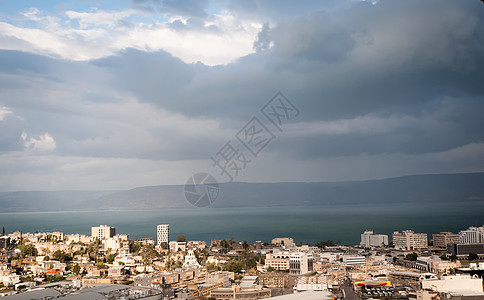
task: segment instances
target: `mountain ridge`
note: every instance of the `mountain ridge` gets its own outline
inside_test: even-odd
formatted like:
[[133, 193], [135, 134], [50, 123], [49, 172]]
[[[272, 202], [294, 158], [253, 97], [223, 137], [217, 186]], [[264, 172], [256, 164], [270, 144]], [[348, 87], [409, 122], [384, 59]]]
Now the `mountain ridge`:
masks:
[[[219, 195], [212, 207], [262, 207], [349, 204], [367, 203], [424, 202], [434, 203], [456, 201], [484, 201], [484, 173], [455, 173], [453, 174], [435, 174], [409, 175], [389, 178], [358, 181], [318, 182], [251, 183], [242, 182], [224, 183], [219, 184]], [[158, 185], [141, 187], [120, 191], [24, 191], [0, 193], [0, 212], [37, 211], [94, 210], [138, 210], [172, 208], [187, 208], [194, 207], [184, 198], [183, 185]]]

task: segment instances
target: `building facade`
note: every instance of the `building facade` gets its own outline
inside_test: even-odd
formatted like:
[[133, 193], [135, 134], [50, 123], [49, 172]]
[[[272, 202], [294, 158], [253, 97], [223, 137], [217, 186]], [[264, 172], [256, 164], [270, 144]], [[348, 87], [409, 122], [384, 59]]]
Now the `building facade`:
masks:
[[266, 255], [265, 264], [266, 268], [272, 267], [273, 268], [277, 270], [289, 270], [290, 266], [290, 262], [289, 253], [276, 253], [272, 254], [268, 254]]
[[271, 240], [271, 244], [274, 245], [289, 247], [295, 246], [294, 239], [292, 238], [275, 238]]
[[363, 256], [349, 256], [345, 255], [344, 257], [343, 255], [343, 261], [346, 265], [347, 266], [362, 266], [366, 264], [366, 258]]
[[92, 227], [91, 230], [91, 236], [98, 239], [102, 240], [114, 237], [116, 234], [116, 228], [114, 227], [109, 226], [105, 225], [101, 225], [98, 227]]
[[392, 236], [392, 240], [395, 247], [396, 248], [408, 250], [416, 250], [429, 248], [428, 247], [427, 233], [413, 233], [415, 232], [410, 230], [406, 230], [401, 233], [397, 231], [394, 232]]
[[451, 255], [465, 255], [472, 254], [483, 255], [484, 253], [484, 243], [479, 243], [475, 244], [448, 244], [447, 247], [447, 253]]
[[471, 244], [484, 243], [484, 226], [480, 226], [482, 227], [471, 227], [466, 230], [465, 230], [459, 232], [460, 243], [463, 244]]
[[313, 271], [313, 259], [312, 255], [304, 252], [294, 252], [289, 254], [289, 273], [292, 274], [296, 275], [305, 274]]
[[459, 234], [455, 234], [451, 232], [442, 232], [438, 234], [433, 234], [433, 245], [436, 247], [442, 248], [446, 248], [448, 243], [449, 244], [460, 243], [460, 239]]
[[367, 248], [372, 247], [379, 247], [383, 245], [387, 246], [388, 244], [388, 235], [378, 234], [374, 234], [374, 232], [370, 230], [368, 230], [361, 234], [361, 240], [360, 245]]
[[169, 244], [169, 224], [159, 224], [161, 225], [157, 225], [157, 245], [159, 246], [163, 243]]

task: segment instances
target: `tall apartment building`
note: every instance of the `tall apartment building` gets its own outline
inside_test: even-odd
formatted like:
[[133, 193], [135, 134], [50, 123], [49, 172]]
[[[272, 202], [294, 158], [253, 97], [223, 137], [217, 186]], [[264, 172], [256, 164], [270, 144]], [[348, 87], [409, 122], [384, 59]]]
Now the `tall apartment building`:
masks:
[[313, 271], [313, 259], [312, 254], [307, 253], [303, 252], [294, 252], [289, 254], [289, 267], [290, 265], [289, 272], [290, 274], [299, 275], [308, 273]]
[[480, 226], [482, 227], [470, 227], [469, 229], [465, 230], [459, 232], [460, 243], [465, 244], [469, 244], [484, 243], [484, 226]]
[[374, 232], [370, 230], [368, 230], [361, 234], [361, 240], [360, 245], [364, 247], [379, 247], [383, 245], [388, 245], [388, 235], [378, 234], [374, 234]]
[[102, 240], [113, 237], [116, 235], [116, 228], [114, 227], [109, 226], [105, 225], [101, 225], [98, 227], [91, 227], [91, 236], [99, 239]]
[[433, 244], [435, 247], [446, 248], [448, 243], [449, 244], [456, 244], [460, 243], [460, 241], [459, 234], [455, 234], [451, 232], [442, 232], [438, 234], [433, 234]]
[[401, 233], [397, 231], [394, 232], [392, 236], [392, 240], [395, 247], [396, 248], [410, 250], [415, 250], [428, 248], [428, 242], [426, 233], [413, 233], [415, 232], [410, 230], [406, 230]]
[[159, 224], [161, 225], [157, 225], [157, 245], [160, 246], [162, 242], [163, 243], [169, 243], [169, 224]]

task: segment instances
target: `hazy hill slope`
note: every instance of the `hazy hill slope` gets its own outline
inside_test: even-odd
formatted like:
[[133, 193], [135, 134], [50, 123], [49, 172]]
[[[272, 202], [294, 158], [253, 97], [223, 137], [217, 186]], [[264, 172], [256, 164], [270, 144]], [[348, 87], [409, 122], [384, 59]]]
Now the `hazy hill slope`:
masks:
[[4, 192], [0, 193], [0, 212], [38, 211], [57, 211], [70, 210], [79, 205], [78, 204], [89, 200], [96, 199], [102, 196], [113, 193], [115, 191], [19, 191], [15, 192]]
[[[220, 193], [213, 207], [276, 206], [323, 205], [342, 203], [346, 204], [357, 203], [435, 202], [484, 201], [484, 173], [468, 173], [464, 174], [418, 175], [376, 180], [329, 183], [325, 182], [305, 183], [232, 183], [220, 184]], [[106, 191], [57, 191], [49, 192], [29, 191], [0, 193], [0, 212], [33, 211], [86, 210], [133, 210], [192, 207], [185, 199], [183, 192], [183, 186], [172, 186], [156, 186], [140, 187], [125, 191], [112, 192]]]
[[[414, 202], [484, 201], [484, 173], [472, 173], [470, 174], [454, 174], [409, 176], [379, 180], [329, 183], [322, 182], [314, 183], [236, 183], [220, 184], [220, 194], [213, 206], [218, 207], [272, 206], [322, 205], [336, 203], [367, 203]], [[148, 187], [142, 187], [105, 196], [88, 203], [83, 203], [83, 208], [116, 209], [147, 209], [185, 207], [190, 207], [183, 194], [183, 186], [152, 186]]]

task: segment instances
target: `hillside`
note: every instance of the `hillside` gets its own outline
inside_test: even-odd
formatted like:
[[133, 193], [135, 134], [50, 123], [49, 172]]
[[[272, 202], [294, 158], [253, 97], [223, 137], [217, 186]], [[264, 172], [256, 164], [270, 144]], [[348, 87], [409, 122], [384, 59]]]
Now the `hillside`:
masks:
[[[378, 180], [339, 182], [331, 183], [325, 182], [303, 183], [230, 183], [220, 184], [220, 193], [213, 207], [256, 207], [318, 205], [366, 203], [414, 203], [423, 202], [430, 203], [476, 201], [484, 202], [484, 173], [467, 173], [462, 174], [416, 175]], [[134, 210], [170, 208], [182, 208], [193, 207], [184, 199], [183, 186], [156, 186], [140, 187], [125, 191], [111, 192], [88, 191], [34, 192], [22, 192], [0, 193], [0, 212], [29, 211], [88, 210]]]

